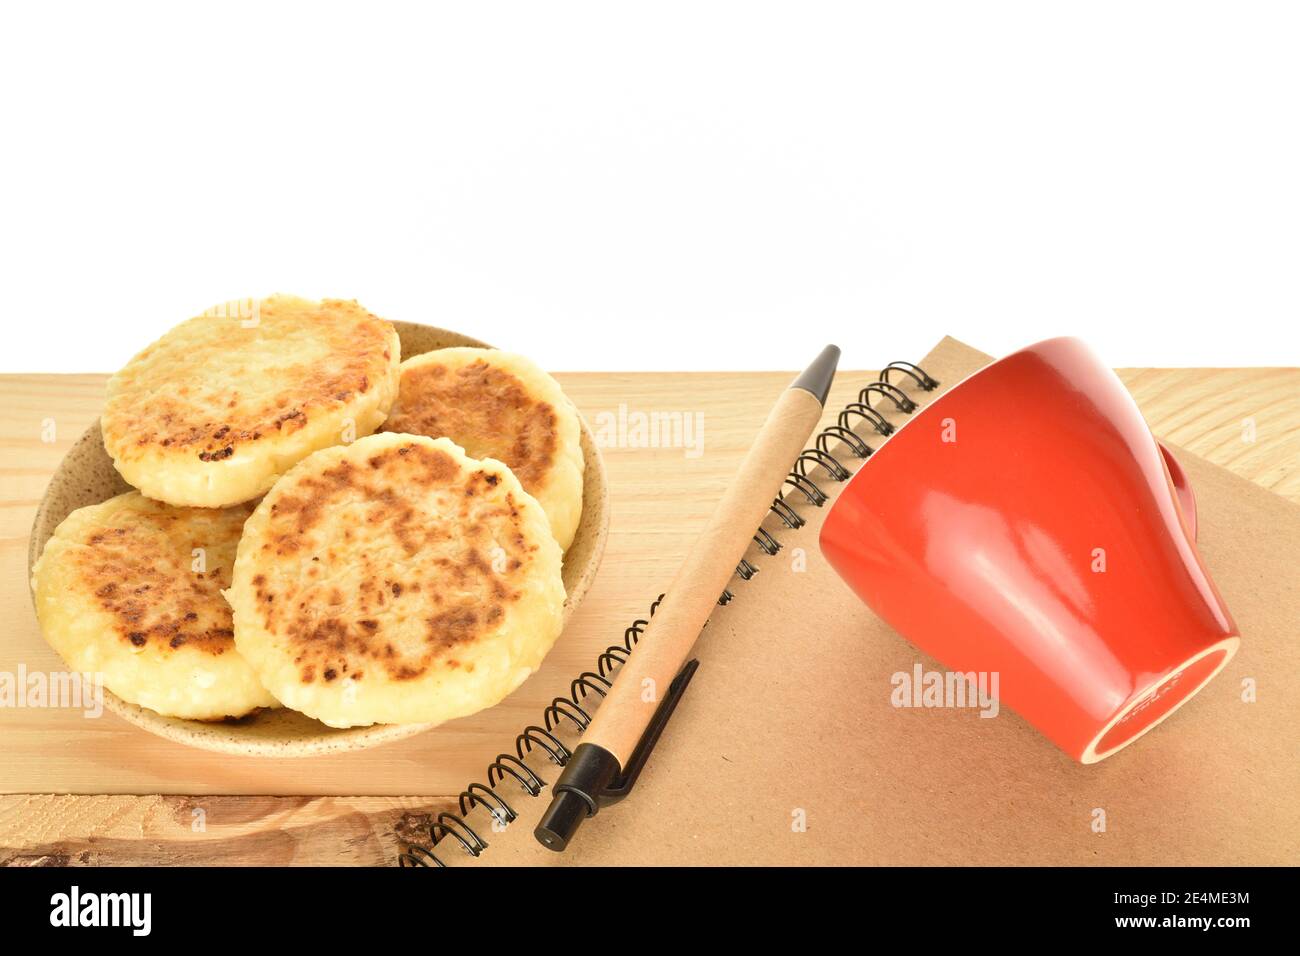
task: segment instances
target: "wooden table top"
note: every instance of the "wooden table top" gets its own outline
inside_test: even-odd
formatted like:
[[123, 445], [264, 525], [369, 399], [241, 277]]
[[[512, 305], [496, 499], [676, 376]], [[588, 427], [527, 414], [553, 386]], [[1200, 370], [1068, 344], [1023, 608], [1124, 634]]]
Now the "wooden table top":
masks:
[[[510, 747], [519, 728], [538, 719], [542, 710], [660, 592], [723, 488], [775, 396], [793, 374], [783, 373], [569, 373], [556, 376], [591, 422], [602, 412], [683, 412], [703, 416], [703, 453], [681, 448], [605, 447], [613, 510], [608, 549], [597, 583], [542, 670], [499, 707], [407, 742], [331, 761], [260, 761], [207, 754], [154, 738], [109, 714], [90, 722], [75, 712], [0, 708], [0, 761], [6, 766], [0, 794], [0, 864], [66, 863], [392, 864], [401, 833], [416, 834], [471, 781], [480, 780], [491, 757]], [[1119, 372], [1158, 435], [1300, 503], [1300, 369], [1126, 369]], [[26, 553], [31, 521], [48, 479], [70, 445], [99, 414], [106, 375], [0, 375], [0, 600], [6, 625], [0, 636], [0, 671], [60, 668], [39, 634], [28, 594]], [[837, 408], [871, 374], [841, 371], [829, 408]]]

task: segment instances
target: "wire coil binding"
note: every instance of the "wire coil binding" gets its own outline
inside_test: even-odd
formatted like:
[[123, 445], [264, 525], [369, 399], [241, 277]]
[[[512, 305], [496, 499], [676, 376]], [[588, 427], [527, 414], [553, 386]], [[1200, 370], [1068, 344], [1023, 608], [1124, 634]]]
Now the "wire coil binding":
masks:
[[[571, 682], [568, 696], [556, 697], [543, 711], [541, 724], [526, 727], [515, 739], [514, 752], [500, 753], [487, 768], [486, 783], [472, 782], [457, 798], [459, 813], [440, 812], [429, 827], [430, 847], [409, 843], [397, 859], [401, 867], [446, 867], [434, 851], [448, 837], [466, 853], [477, 858], [490, 844], [465, 820], [476, 807], [483, 806], [496, 825], [505, 828], [518, 818], [516, 810], [497, 789], [510, 777], [526, 797], [538, 797], [548, 784], [525, 760], [536, 749], [550, 763], [564, 768], [573, 753], [556, 734], [564, 723], [581, 735], [594, 719], [588, 699], [593, 693], [602, 700], [612, 687], [613, 677], [645, 632], [650, 619], [638, 619], [625, 629], [623, 639], [605, 649], [597, 658], [595, 670], [583, 672]], [[876, 433], [885, 438], [897, 430], [869, 401], [874, 394], [884, 398], [900, 413], [911, 415], [919, 405], [889, 379], [892, 371], [907, 377], [920, 391], [932, 391], [940, 383], [913, 362], [892, 362], [840, 412], [836, 421], [818, 433], [814, 446], [801, 452], [769, 510], [787, 530], [799, 530], [807, 521], [787, 500], [787, 492], [797, 493], [796, 501], [822, 508], [830, 498], [808, 473], [820, 467], [833, 482], [845, 482], [853, 473], [829, 450], [839, 443], [856, 459], [867, 459], [875, 450], [852, 428], [857, 420], [868, 422]], [[782, 542], [765, 528], [758, 528], [752, 539], [762, 553], [772, 557], [782, 549]], [[761, 568], [744, 558], [736, 567], [736, 575], [742, 582], [752, 579]], [[735, 594], [727, 588], [716, 602], [725, 607]], [[650, 606], [649, 617], [654, 615], [665, 595], [661, 594]]]

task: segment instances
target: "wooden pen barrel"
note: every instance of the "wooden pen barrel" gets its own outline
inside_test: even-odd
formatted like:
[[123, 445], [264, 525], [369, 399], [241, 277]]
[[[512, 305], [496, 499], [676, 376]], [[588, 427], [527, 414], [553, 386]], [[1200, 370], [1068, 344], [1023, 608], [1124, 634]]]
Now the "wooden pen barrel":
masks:
[[623, 665], [582, 740], [610, 751], [625, 768], [658, 704], [685, 661], [783, 483], [786, 476], [821, 418], [823, 407], [816, 397], [802, 388], [791, 387], [780, 397], [706, 526], [681, 565], [669, 589], [627, 662]]

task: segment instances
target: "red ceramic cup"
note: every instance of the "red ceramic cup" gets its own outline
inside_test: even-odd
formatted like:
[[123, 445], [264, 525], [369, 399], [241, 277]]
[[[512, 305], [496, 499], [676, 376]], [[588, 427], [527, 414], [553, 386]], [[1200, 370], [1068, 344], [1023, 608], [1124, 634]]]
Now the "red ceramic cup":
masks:
[[1017, 352], [974, 374], [919, 411], [866, 461], [839, 496], [822, 526], [821, 549], [835, 570], [878, 615], [922, 650], [957, 672], [998, 672], [1001, 699], [1069, 755], [1086, 764], [1109, 757], [1163, 721], [1221, 671], [1238, 647], [1237, 629], [1197, 552], [1194, 498], [1180, 467], [1157, 443], [1121, 381], [1078, 340], [1059, 337]]

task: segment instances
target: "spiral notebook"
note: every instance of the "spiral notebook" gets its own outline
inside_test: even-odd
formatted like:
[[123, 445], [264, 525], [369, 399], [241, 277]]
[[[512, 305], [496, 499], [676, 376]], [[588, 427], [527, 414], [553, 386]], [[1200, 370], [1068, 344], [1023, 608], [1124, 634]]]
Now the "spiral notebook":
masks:
[[699, 668], [631, 796], [589, 820], [563, 855], [542, 848], [531, 835], [564, 763], [610, 680], [647, 623], [640, 619], [571, 685], [572, 697], [555, 702], [461, 793], [458, 810], [436, 817], [427, 845], [410, 847], [402, 862], [430, 865], [793, 864], [1294, 864], [1300, 860], [1300, 772], [1293, 721], [1300, 710], [1300, 641], [1296, 641], [1295, 612], [1300, 602], [1300, 508], [1189, 453], [1174, 449], [1198, 495], [1201, 551], [1242, 631], [1242, 650], [1219, 676], [1163, 726], [1109, 760], [1087, 767], [1076, 764], [1005, 707], [990, 719], [977, 707], [921, 709], [894, 706], [894, 675], [941, 668], [873, 616], [823, 562], [816, 543], [822, 514], [849, 475], [908, 416], [991, 359], [948, 338], [915, 366], [898, 363], [861, 387], [857, 402], [829, 414], [826, 428], [799, 461], [740, 570], [696, 645]]

